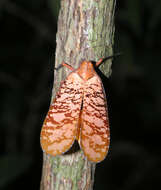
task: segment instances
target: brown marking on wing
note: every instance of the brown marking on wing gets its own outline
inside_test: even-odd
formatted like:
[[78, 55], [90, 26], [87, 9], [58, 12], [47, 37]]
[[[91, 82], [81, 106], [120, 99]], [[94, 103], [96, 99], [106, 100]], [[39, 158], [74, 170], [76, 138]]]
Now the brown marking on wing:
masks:
[[78, 132], [78, 127], [77, 129], [82, 99], [83, 88], [82, 90], [83, 81], [78, 75], [77, 73], [73, 72], [72, 72], [62, 84], [56, 96], [56, 97], [51, 105], [43, 125], [41, 133], [41, 144], [42, 148], [45, 152], [54, 156], [61, 154], [67, 151], [72, 145], [76, 137]]
[[83, 106], [81, 122], [81, 134], [80, 143], [81, 147], [83, 150], [85, 155], [88, 159], [89, 160], [93, 162], [99, 162], [103, 160], [107, 154], [109, 148], [110, 140], [109, 122], [108, 117], [106, 99], [103, 88], [102, 83], [99, 77], [95, 74], [95, 76], [88, 80], [85, 85], [84, 88], [84, 93]]

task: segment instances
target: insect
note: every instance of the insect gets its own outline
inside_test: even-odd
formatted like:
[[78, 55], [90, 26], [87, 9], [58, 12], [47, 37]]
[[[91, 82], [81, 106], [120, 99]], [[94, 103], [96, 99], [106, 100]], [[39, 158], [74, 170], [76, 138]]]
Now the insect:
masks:
[[[77, 69], [75, 69], [69, 65], [63, 62], [62, 65], [67, 67], [72, 71], [67, 77], [61, 84], [60, 88], [55, 98], [50, 106], [49, 110], [42, 127], [41, 134], [41, 144], [43, 151], [49, 154], [54, 156], [62, 154], [69, 150], [73, 144], [76, 139], [88, 160], [96, 163], [102, 161], [106, 157], [109, 147], [110, 141], [110, 137], [109, 122], [107, 108], [106, 98], [104, 90], [103, 85], [100, 78], [95, 71], [93, 63], [89, 61], [83, 61]], [[101, 59], [94, 65], [97, 67], [105, 60]], [[111, 56], [107, 58], [111, 58]]]

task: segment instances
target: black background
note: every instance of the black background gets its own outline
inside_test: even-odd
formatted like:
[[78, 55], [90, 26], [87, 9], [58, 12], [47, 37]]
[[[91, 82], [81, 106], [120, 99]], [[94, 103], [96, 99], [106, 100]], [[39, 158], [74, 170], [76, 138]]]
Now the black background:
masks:
[[[107, 94], [111, 129], [111, 144], [110, 151], [105, 161], [97, 165], [94, 189], [126, 190], [143, 189], [149, 190], [159, 188], [161, 176], [161, 153], [160, 149], [161, 129], [161, 79], [160, 75], [161, 69], [161, 1], [145, 0], [139, 0], [131, 1], [127, 0], [117, 1], [115, 20], [116, 27], [115, 38], [115, 52], [123, 52], [123, 55], [114, 60], [112, 68], [113, 72], [108, 82]], [[42, 153], [39, 142], [39, 137], [41, 126], [49, 106], [50, 102], [53, 78], [53, 64], [55, 52], [55, 44], [57, 25], [57, 18], [59, 7], [59, 0], [14, 0], [1, 0], [0, 3], [0, 126], [0, 189], [4, 189], [8, 190], [16, 188], [35, 190], [39, 188], [41, 175], [42, 159]]]

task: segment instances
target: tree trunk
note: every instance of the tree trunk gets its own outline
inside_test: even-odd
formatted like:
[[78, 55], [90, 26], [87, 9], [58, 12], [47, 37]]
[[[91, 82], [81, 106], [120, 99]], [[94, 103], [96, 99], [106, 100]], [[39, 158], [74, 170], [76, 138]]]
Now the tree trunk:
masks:
[[[55, 68], [63, 61], [71, 65], [76, 68], [82, 60], [89, 60], [98, 61], [100, 58], [108, 56], [113, 54], [112, 47], [113, 47], [114, 31], [114, 18], [115, 0], [61, 0], [61, 7], [59, 15], [58, 23], [57, 42], [56, 57]], [[41, 185], [40, 189], [43, 190], [92, 190], [94, 180], [95, 164], [88, 161], [84, 156], [81, 150], [74, 150], [66, 154], [59, 156], [53, 157], [43, 152], [43, 169], [42, 174]], [[55, 71], [55, 77], [53, 89], [53, 93], [52, 100], [60, 85], [60, 81], [64, 80], [67, 75], [70, 71], [65, 68], [63, 68], [58, 71]], [[102, 72], [108, 76], [111, 74], [111, 62], [110, 60], [102, 66]]]

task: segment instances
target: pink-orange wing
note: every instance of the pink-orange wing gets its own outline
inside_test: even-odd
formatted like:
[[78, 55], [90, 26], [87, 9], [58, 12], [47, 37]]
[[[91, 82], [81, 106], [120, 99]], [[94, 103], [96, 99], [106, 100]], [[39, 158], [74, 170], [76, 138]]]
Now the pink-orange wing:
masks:
[[41, 136], [41, 144], [42, 148], [45, 152], [54, 156], [61, 154], [67, 151], [72, 145], [77, 135], [77, 129], [82, 99], [82, 79], [74, 72], [72, 72], [62, 84], [57, 95], [55, 99], [51, 105], [42, 127]]
[[81, 122], [81, 127], [80, 142], [81, 148], [82, 148], [87, 159], [93, 162], [99, 162], [103, 160], [107, 154], [109, 148], [110, 138], [109, 124], [108, 117], [106, 99], [102, 83], [99, 77], [95, 74], [94, 77], [93, 77], [86, 82], [85, 87], [83, 102], [83, 106]]

